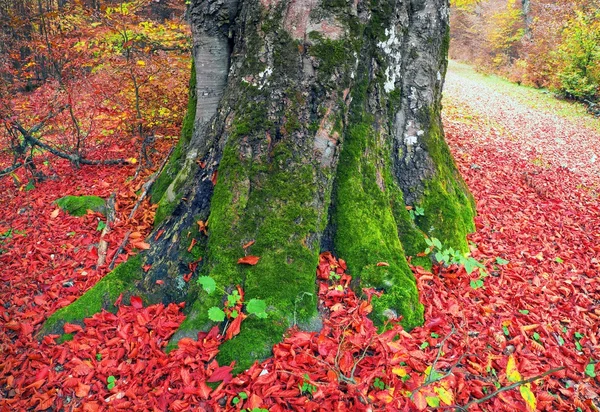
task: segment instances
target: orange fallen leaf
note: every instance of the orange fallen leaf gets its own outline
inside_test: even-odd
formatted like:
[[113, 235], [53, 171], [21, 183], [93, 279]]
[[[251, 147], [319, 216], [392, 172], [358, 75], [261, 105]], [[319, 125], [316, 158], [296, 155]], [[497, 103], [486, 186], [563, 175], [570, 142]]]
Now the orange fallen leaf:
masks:
[[142, 250], [146, 250], [150, 249], [150, 245], [148, 243], [141, 241], [133, 243], [133, 246], [138, 249]]
[[59, 215], [60, 211], [60, 208], [58, 208], [54, 210], [50, 215], [50, 216], [53, 220], [55, 218]]
[[249, 255], [239, 259], [237, 263], [239, 264], [256, 265], [260, 259], [260, 257], [251, 255]]
[[205, 235], [207, 235], [207, 229], [208, 225], [204, 221], [200, 220], [196, 222], [199, 228], [199, 231], [203, 233]]
[[246, 249], [253, 245], [255, 242], [255, 240], [252, 240], [248, 242], [242, 246], [244, 250], [245, 249]]
[[86, 397], [89, 393], [91, 386], [85, 384], [81, 382], [78, 382], [77, 387], [75, 391], [75, 395], [80, 398]]
[[386, 262], [378, 262], [376, 266], [379, 267], [389, 267], [390, 265]]
[[192, 240], [187, 250], [189, 252], [191, 252], [193, 248], [196, 243], [196, 239], [192, 238]]

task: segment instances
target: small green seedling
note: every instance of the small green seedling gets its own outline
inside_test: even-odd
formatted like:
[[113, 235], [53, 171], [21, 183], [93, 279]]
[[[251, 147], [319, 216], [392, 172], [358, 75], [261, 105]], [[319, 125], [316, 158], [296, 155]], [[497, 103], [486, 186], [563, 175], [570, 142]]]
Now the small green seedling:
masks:
[[377, 376], [373, 382], [373, 387], [380, 390], [385, 390], [386, 388], [386, 386], [384, 382], [378, 377]]
[[317, 392], [317, 386], [310, 383], [310, 379], [308, 375], [304, 373], [303, 378], [303, 382], [300, 384], [298, 386], [301, 394], [308, 394], [312, 395]]
[[235, 405], [239, 404], [242, 401], [248, 399], [248, 395], [244, 392], [240, 392], [237, 396], [232, 399], [232, 404]]
[[115, 376], [111, 375], [107, 377], [107, 389], [110, 390], [114, 388], [116, 384], [116, 380]]

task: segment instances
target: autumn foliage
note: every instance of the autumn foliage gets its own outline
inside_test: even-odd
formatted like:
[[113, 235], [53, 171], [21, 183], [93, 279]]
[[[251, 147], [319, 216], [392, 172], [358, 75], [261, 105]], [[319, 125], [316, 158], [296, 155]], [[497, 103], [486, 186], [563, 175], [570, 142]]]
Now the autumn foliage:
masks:
[[485, 0], [456, 2], [452, 11], [451, 31], [452, 43], [450, 54], [452, 58], [472, 62], [485, 70], [500, 74], [516, 82], [537, 87], [549, 88], [566, 97], [593, 103], [597, 102], [600, 96], [600, 9], [597, 0], [540, 1], [518, 0]]

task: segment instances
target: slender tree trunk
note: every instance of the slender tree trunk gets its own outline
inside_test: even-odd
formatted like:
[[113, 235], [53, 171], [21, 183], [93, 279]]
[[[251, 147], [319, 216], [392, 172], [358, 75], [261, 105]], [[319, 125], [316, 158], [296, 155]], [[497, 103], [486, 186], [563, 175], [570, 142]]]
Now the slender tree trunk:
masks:
[[522, 4], [522, 8], [524, 24], [525, 28], [525, 35], [526, 39], [531, 40], [531, 34], [532, 36], [531, 29], [532, 20], [531, 11], [531, 5], [530, 0], [521, 0]]
[[[321, 326], [316, 300], [315, 271], [321, 250], [331, 250], [345, 260], [358, 288], [377, 288], [385, 293], [374, 301], [373, 321], [381, 325], [398, 315], [409, 330], [423, 321], [423, 307], [406, 256], [414, 256], [413, 263], [428, 264], [416, 254], [425, 250], [424, 235], [439, 238], [445, 246], [467, 250], [465, 235], [473, 229], [473, 203], [445, 144], [440, 119], [440, 101], [447, 60], [448, 34], [448, 6], [445, 0], [373, 0], [369, 1], [311, 0], [193, 0], [190, 10], [195, 62], [190, 88], [190, 102], [181, 140], [155, 186], [152, 200], [159, 203], [151, 250], [117, 268], [81, 299], [48, 319], [44, 331], [56, 330], [65, 320], [73, 321], [86, 316], [124, 291], [143, 295], [148, 302], [188, 300], [188, 314], [173, 342], [214, 326], [206, 314], [212, 306], [223, 307], [223, 293], [206, 294], [195, 282], [197, 276], [209, 276], [227, 292], [241, 285], [247, 302], [254, 297], [267, 303], [268, 318], [247, 317], [238, 336], [221, 346], [220, 362], [238, 361], [239, 368], [247, 367], [252, 360], [268, 356], [271, 348], [291, 325], [314, 331]], [[261, 257], [256, 266], [239, 265], [237, 260], [247, 254]], [[141, 272], [141, 264], [152, 265], [148, 273]]]

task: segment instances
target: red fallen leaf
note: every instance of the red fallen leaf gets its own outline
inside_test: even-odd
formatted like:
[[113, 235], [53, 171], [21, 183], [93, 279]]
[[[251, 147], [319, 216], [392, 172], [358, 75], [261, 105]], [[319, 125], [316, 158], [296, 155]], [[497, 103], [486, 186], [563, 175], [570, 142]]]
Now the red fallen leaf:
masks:
[[98, 412], [99, 408], [99, 406], [97, 403], [93, 402], [86, 402], [83, 406], [83, 412]]
[[208, 399], [210, 394], [212, 390], [204, 381], [201, 381], [198, 385], [198, 392], [200, 396], [204, 399]]
[[379, 262], [375, 265], [378, 267], [389, 267], [390, 265], [386, 262]]
[[164, 229], [160, 229], [156, 234], [154, 238], [155, 241], [157, 241], [162, 235], [165, 231]]
[[415, 405], [418, 409], [419, 410], [424, 410], [428, 407], [426, 397], [421, 391], [417, 391], [414, 395], [412, 399]]
[[353, 367], [354, 365], [354, 359], [351, 352], [347, 351], [342, 354], [342, 355], [339, 361], [339, 367], [342, 372], [345, 373], [349, 372]]
[[143, 302], [140, 296], [131, 296], [130, 301], [131, 306], [137, 309], [142, 309], [143, 307]]
[[247, 317], [244, 313], [239, 313], [237, 317], [233, 320], [227, 329], [225, 335], [225, 340], [229, 340], [231, 339], [238, 334], [239, 334], [242, 321]]
[[213, 371], [212, 375], [208, 378], [207, 382], [211, 383], [223, 381], [221, 382], [225, 383], [230, 382], [233, 378], [231, 372], [233, 368], [230, 366], [220, 366]]
[[165, 282], [161, 279], [157, 279], [155, 283], [158, 285], [163, 285], [164, 283]]
[[237, 263], [239, 264], [256, 265], [260, 259], [260, 257], [251, 255], [249, 255], [239, 259]]
[[120, 305], [122, 301], [123, 297], [123, 294], [121, 293], [114, 303], [115, 308], [116, 307]]
[[77, 387], [75, 391], [75, 395], [80, 398], [82, 398], [88, 396], [91, 386], [85, 384], [81, 382], [78, 382]]
[[11, 321], [4, 324], [5, 329], [6, 328], [15, 331], [17, 331], [21, 329], [21, 325], [17, 322], [15, 321]]
[[27, 386], [23, 389], [32, 389], [30, 388], [38, 389], [47, 381], [44, 379], [40, 379], [42, 380], [38, 380]]
[[63, 326], [64, 332], [68, 334], [76, 332], [82, 332], [83, 330], [83, 328], [79, 325], [67, 323], [66, 322]]
[[187, 274], [183, 276], [183, 280], [188, 283], [191, 278], [193, 274], [193, 272], [191, 272], [187, 273]]
[[142, 266], [142, 269], [145, 271], [143, 272], [147, 272], [151, 269], [152, 265], [150, 264], [146, 264]]
[[255, 242], [255, 240], [252, 240], [248, 242], [241, 247], [244, 249], [246, 249], [253, 245]]
[[211, 179], [211, 183], [212, 181], [213, 186], [217, 184], [218, 172], [216, 169], [212, 174]]
[[250, 410], [261, 407], [263, 403], [263, 399], [259, 396], [257, 394], [253, 394], [248, 398], [246, 408]]
[[148, 243], [141, 241], [136, 242], [132, 243], [133, 247], [134, 247], [141, 250], [146, 250], [150, 249], [150, 245]]
[[191, 242], [187, 250], [189, 252], [191, 252], [194, 246], [197, 242], [195, 238], [192, 238]]

